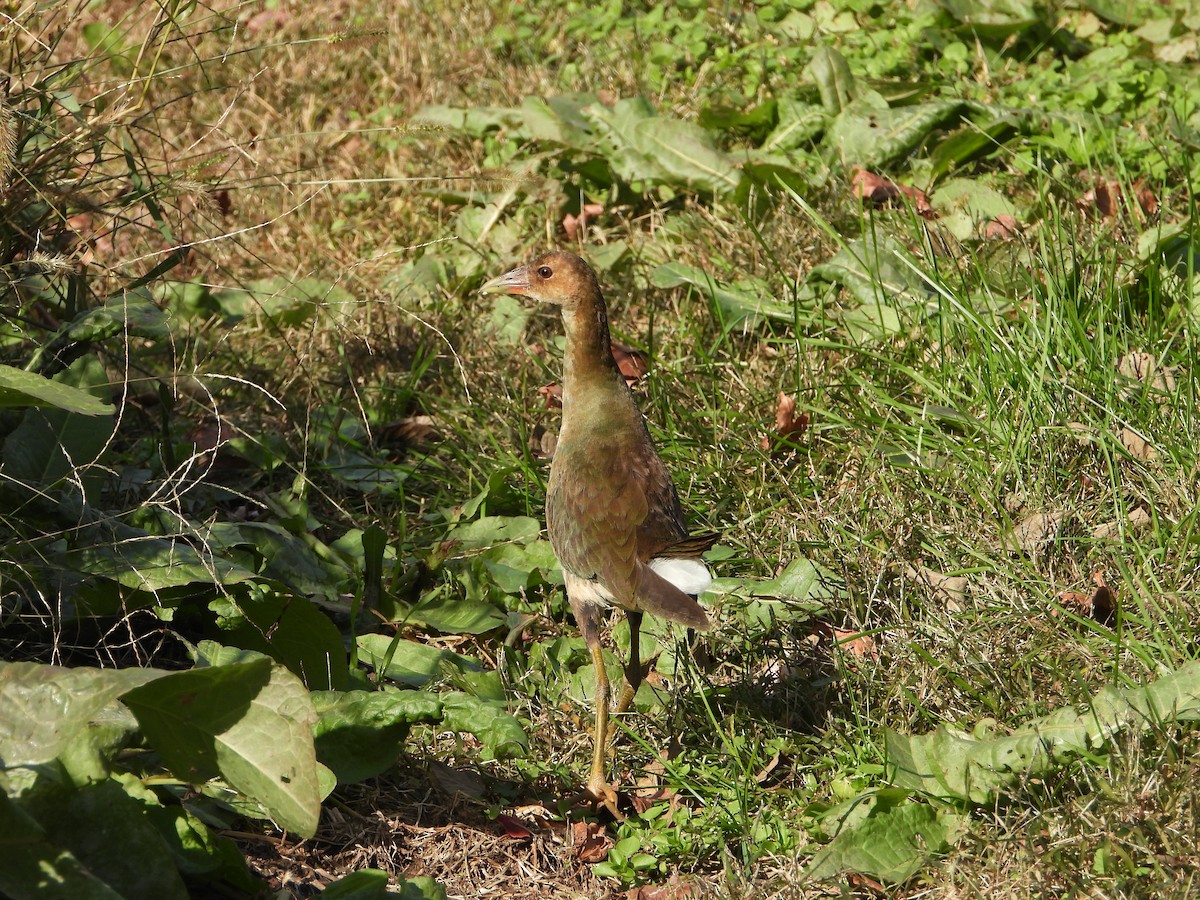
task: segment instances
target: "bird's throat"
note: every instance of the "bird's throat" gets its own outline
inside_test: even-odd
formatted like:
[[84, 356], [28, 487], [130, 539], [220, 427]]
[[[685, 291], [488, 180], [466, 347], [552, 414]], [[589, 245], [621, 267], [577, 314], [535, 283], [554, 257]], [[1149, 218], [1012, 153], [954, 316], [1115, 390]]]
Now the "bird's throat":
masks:
[[563, 315], [566, 343], [563, 384], [565, 410], [571, 396], [581, 391], [596, 390], [596, 385], [608, 383], [619, 377], [619, 371], [612, 353], [605, 305], [601, 299], [590, 303], [582, 303], [571, 309], [564, 308]]

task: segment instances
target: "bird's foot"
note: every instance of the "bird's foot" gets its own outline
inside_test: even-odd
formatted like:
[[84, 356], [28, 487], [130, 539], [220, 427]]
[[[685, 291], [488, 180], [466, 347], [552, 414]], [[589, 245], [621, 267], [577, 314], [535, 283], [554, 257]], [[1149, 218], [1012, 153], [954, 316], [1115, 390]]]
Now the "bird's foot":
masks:
[[573, 804], [587, 804], [597, 811], [601, 808], [606, 809], [617, 822], [623, 822], [625, 817], [618, 808], [618, 793], [603, 779], [591, 778], [585, 788], [573, 796], [570, 801]]

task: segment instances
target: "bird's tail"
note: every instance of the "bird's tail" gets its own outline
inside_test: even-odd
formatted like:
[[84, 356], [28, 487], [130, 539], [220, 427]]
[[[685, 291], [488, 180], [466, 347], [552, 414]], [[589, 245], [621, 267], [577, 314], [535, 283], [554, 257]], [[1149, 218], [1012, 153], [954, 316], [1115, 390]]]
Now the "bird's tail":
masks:
[[710, 624], [704, 610], [694, 597], [688, 595], [663, 577], [647, 564], [639, 565], [636, 598], [638, 609], [668, 620], [680, 623], [698, 630], [707, 630]]

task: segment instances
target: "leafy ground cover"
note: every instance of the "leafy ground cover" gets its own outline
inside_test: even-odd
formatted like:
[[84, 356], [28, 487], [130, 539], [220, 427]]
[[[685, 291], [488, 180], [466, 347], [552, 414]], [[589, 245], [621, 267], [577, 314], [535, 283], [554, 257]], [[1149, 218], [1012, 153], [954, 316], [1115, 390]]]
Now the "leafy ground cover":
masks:
[[[402, 4], [384, 10], [329, 0], [309, 5], [43, 4], [9, 10], [3, 32], [7, 98], [0, 106], [0, 600], [1, 893], [21, 897], [400, 896], [1189, 896], [1197, 870], [1198, 567], [1197, 355], [1200, 7], [1152, 3], [764, 2], [749, 4]], [[696, 527], [725, 533], [709, 559], [721, 576], [705, 598], [717, 627], [698, 639], [652, 623], [642, 649], [658, 659], [616, 741], [624, 822], [590, 816], [567, 802], [589, 764], [589, 657], [573, 627], [539, 515], [554, 441], [561, 326], [549, 312], [475, 294], [483, 279], [551, 245], [583, 251], [602, 274], [625, 367]]]

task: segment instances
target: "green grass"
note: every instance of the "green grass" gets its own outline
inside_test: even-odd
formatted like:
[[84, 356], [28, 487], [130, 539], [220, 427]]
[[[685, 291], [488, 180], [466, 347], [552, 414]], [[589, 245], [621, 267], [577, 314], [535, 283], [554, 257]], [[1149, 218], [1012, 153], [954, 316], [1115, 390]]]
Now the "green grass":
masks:
[[[724, 5], [433, 5], [385, 14], [330, 2], [260, 20], [258, 9], [179, 7], [146, 19], [117, 5], [28, 15], [6, 45], [19, 135], [1, 211], [3, 362], [114, 398], [119, 417], [89, 430], [67, 415], [37, 433], [21, 408], [3, 411], [5, 513], [0, 521], [5, 660], [189, 667], [188, 645], [203, 640], [269, 653], [312, 687], [377, 692], [376, 676], [336, 661], [357, 628], [458, 653], [419, 678], [432, 699], [468, 693], [467, 713], [440, 711], [400, 734], [409, 755], [481, 771], [484, 785], [466, 804], [394, 770], [334, 790], [320, 836], [287, 857], [341, 876], [362, 867], [329, 851], [355, 816], [385, 815], [393, 797], [429, 791], [437, 825], [499, 873], [490, 885], [509, 896], [614, 892], [694, 873], [699, 893], [742, 898], [883, 892], [897, 896], [1189, 896], [1197, 867], [1196, 738], [1189, 710], [1035, 764], [1030, 755], [982, 801], [929, 787], [897, 789], [891, 738], [959, 728], [988, 747], [1040, 717], [1191, 669], [1197, 640], [1198, 293], [1196, 12], [1136, 3], [1128, 23], [1100, 6], [998, 11], [995, 22], [961, 22], [936, 6], [843, 2]], [[556, 867], [529, 851], [515, 870], [483, 839], [496, 815], [543, 803], [560, 823], [588, 765], [591, 674], [545, 546], [512, 517], [541, 517], [548, 466], [537, 443], [558, 421], [537, 390], [559, 375], [562, 326], [550, 310], [503, 306], [474, 292], [480, 281], [550, 245], [580, 249], [600, 267], [615, 337], [649, 355], [650, 374], [635, 390], [696, 530], [721, 529], [711, 631], [694, 639], [649, 622], [660, 678], [643, 688], [616, 741], [614, 780], [625, 789], [646, 778], [657, 802], [603, 829], [613, 848], [593, 870], [565, 850], [559, 823], [533, 828]], [[247, 582], [157, 573], [148, 589], [96, 565], [153, 536], [250, 569]], [[64, 771], [152, 786], [162, 808], [181, 809], [157, 759], [88, 737], [98, 770], [69, 757]], [[616, 137], [581, 136], [581, 105], [555, 119], [556, 139], [506, 109], [575, 92], [593, 93]], [[940, 217], [859, 201], [849, 184], [855, 165], [926, 191]], [[370, 863], [393, 874], [439, 874], [453, 895], [482, 885], [435, 863], [452, 838], [406, 858], [358, 835]], [[82, 312], [129, 296], [153, 301], [165, 318], [83, 334], [59, 330]], [[794, 110], [823, 118], [821, 128], [768, 158], [759, 149]], [[528, 751], [507, 760], [489, 718], [501, 701], [528, 733]], [[213, 800], [197, 814], [217, 833], [274, 830]], [[780, 391], [795, 397], [809, 429], [768, 447]], [[1099, 572], [1117, 597], [1112, 619], [1089, 615], [1058, 595], [1090, 592]], [[645, 153], [638, 132], [688, 150], [719, 176], [703, 190], [693, 163]], [[336, 624], [319, 638], [281, 617], [311, 601]], [[852, 130], [869, 117], [908, 124], [911, 144]], [[574, 245], [560, 224], [586, 202], [605, 206]], [[666, 263], [700, 271], [702, 286], [656, 287]], [[1035, 514], [1057, 522], [1042, 542], [1013, 538]], [[14, 448], [37, 437], [55, 463], [32, 467]], [[960, 595], [934, 588], [918, 569], [966, 579]], [[986, 222], [1011, 212], [1015, 238], [982, 237]], [[358, 532], [375, 526], [388, 538], [379, 566]], [[80, 359], [45, 362], [38, 348], [66, 346]], [[425, 415], [437, 439], [396, 428]], [[1126, 197], [1106, 216], [1089, 190]], [[875, 851], [889, 841], [909, 846], [886, 865]], [[333, 662], [325, 685], [311, 670], [312, 654]], [[149, 726], [125, 739], [158, 752]], [[995, 138], [966, 153], [963, 141], [984, 130]], [[644, 95], [654, 116], [616, 103]], [[617, 623], [611, 642], [623, 654], [628, 628]], [[219, 420], [221, 449], [201, 440]], [[76, 232], [96, 253], [82, 265]], [[166, 249], [190, 242], [188, 262]]]

